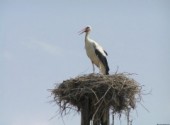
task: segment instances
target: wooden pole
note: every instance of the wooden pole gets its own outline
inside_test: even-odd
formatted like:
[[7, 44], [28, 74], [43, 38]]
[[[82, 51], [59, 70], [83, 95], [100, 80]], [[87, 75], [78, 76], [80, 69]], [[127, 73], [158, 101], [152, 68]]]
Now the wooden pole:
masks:
[[130, 125], [132, 125], [133, 120], [130, 120]]
[[101, 118], [101, 125], [110, 125], [109, 114], [109, 108], [107, 108], [104, 112]]
[[130, 108], [128, 108], [127, 111], [127, 125], [130, 125]]
[[90, 125], [90, 121], [89, 112], [89, 99], [90, 98], [86, 97], [85, 98], [83, 101], [83, 103], [81, 109], [81, 125]]
[[112, 113], [112, 125], [114, 125], [114, 113]]

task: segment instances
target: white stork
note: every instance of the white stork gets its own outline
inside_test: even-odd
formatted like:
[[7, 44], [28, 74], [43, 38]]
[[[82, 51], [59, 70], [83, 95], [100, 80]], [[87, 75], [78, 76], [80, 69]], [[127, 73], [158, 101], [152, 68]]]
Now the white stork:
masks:
[[106, 75], [110, 74], [109, 73], [109, 68], [108, 63], [106, 57], [108, 55], [106, 51], [96, 42], [93, 40], [89, 38], [90, 30], [91, 32], [91, 28], [92, 27], [89, 26], [85, 27], [81, 32], [80, 30], [80, 34], [85, 33], [83, 32], [87, 33], [85, 35], [85, 47], [87, 55], [90, 59], [92, 63], [93, 69], [93, 74], [95, 71], [94, 63], [99, 69], [101, 74]]

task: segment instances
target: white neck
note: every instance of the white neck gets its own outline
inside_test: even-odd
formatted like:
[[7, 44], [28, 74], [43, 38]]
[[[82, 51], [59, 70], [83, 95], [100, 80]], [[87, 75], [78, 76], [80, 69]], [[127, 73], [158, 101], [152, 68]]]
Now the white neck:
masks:
[[90, 39], [89, 36], [90, 32], [86, 32], [85, 37], [85, 42], [89, 40]]

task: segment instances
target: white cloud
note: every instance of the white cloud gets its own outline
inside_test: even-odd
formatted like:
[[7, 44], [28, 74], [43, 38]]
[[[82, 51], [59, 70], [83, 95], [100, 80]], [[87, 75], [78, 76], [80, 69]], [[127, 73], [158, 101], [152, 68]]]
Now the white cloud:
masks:
[[32, 41], [21, 43], [23, 44], [29, 48], [30, 49], [41, 50], [51, 55], [57, 55], [57, 56], [62, 54], [63, 52], [62, 48], [59, 47], [50, 43], [45, 42], [41, 41], [32, 40]]
[[35, 41], [34, 43], [41, 48], [41, 49], [50, 54], [56, 55], [60, 55], [62, 53], [62, 49], [56, 46], [45, 42]]
[[2, 52], [2, 58], [3, 58], [7, 61], [12, 61], [14, 58], [14, 54], [11, 52], [6, 50]]

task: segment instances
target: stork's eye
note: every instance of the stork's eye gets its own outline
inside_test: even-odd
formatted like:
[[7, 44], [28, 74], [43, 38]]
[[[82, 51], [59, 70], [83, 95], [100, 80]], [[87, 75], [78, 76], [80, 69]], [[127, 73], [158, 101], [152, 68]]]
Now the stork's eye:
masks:
[[90, 29], [90, 27], [86, 27], [86, 30], [89, 31]]

